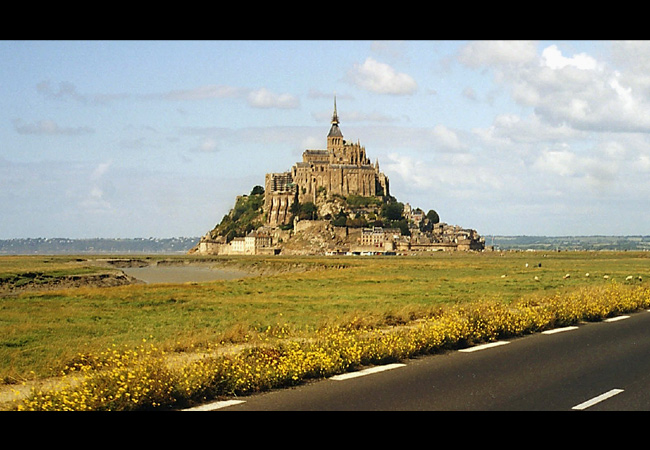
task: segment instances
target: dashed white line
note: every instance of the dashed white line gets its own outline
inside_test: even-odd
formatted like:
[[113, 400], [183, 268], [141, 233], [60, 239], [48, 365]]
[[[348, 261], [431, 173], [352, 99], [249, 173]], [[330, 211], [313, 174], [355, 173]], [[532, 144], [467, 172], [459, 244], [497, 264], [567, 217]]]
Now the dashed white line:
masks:
[[579, 328], [576, 326], [568, 326], [566, 327], [559, 328], [543, 331], [542, 334], [548, 335], [562, 332], [575, 330]]
[[[358, 371], [333, 376], [329, 379], [338, 381], [350, 379], [405, 366], [405, 364], [395, 363], [370, 368]], [[212, 411], [245, 402], [241, 400], [228, 400], [226, 401], [219, 401], [186, 409], [182, 411]], [[594, 405], [624, 391], [620, 389], [613, 389], [608, 392], [573, 407], [572, 409], [578, 410], [582, 410]], [[504, 345], [510, 343], [507, 341], [499, 341], [475, 346], [459, 350], [466, 353], [478, 351]], [[564, 327], [543, 331], [542, 334], [549, 335], [578, 329], [577, 325]], [[624, 315], [603, 320], [606, 322], [613, 322], [629, 318], [631, 316]]]
[[405, 366], [405, 364], [398, 363], [394, 363], [370, 368], [354, 372], [337, 375], [331, 377], [329, 379], [339, 381], [359, 377], [371, 374], [393, 369]]
[[182, 410], [183, 411], [212, 411], [226, 407], [231, 406], [238, 404], [245, 403], [241, 400], [228, 400], [226, 401], [219, 401], [206, 404]]
[[577, 410], [583, 410], [614, 396], [622, 392], [622, 389], [613, 389], [600, 395], [580, 404], [573, 407], [572, 409]]
[[613, 322], [630, 318], [630, 316], [626, 315], [622, 315], [624, 316], [619, 316], [610, 318], [603, 320], [606, 322]]
[[509, 342], [505, 341], [497, 341], [499, 342], [494, 342], [475, 346], [459, 350], [461, 352], [471, 352], [478, 351], [490, 348], [507, 344], [509, 344]]

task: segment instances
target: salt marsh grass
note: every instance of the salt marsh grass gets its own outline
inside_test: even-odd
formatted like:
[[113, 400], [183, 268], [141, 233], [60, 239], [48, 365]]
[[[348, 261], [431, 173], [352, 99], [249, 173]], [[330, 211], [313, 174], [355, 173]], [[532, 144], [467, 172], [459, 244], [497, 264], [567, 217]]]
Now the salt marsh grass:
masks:
[[[278, 274], [204, 283], [136, 285], [107, 288], [84, 288], [47, 292], [35, 292], [0, 298], [0, 373], [7, 384], [69, 373], [79, 381], [72, 387], [35, 392], [19, 409], [143, 409], [181, 407], [219, 396], [240, 395], [302, 382], [306, 379], [331, 375], [366, 365], [395, 361], [441, 350], [601, 318], [649, 306], [650, 295], [644, 280], [648, 279], [648, 254], [627, 252], [439, 254], [415, 257], [319, 257], [229, 258], [220, 262], [241, 268], [277, 265]], [[632, 274], [634, 282], [625, 281]]]

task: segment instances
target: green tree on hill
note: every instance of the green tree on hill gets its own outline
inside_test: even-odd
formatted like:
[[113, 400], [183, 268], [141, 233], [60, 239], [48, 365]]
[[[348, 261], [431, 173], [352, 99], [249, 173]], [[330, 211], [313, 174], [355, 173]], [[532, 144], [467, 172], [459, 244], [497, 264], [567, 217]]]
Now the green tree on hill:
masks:
[[440, 219], [438, 213], [434, 210], [429, 210], [427, 214], [426, 213], [426, 217], [432, 224], [436, 224], [440, 222]]
[[256, 229], [262, 225], [262, 209], [264, 202], [264, 189], [260, 186], [255, 186], [249, 195], [244, 195], [238, 196], [235, 205], [228, 214], [223, 217], [221, 222], [210, 232], [213, 238], [220, 236], [226, 237], [226, 241], [230, 241], [235, 237], [241, 237], [245, 236], [251, 231]]
[[403, 219], [404, 204], [400, 202], [387, 202], [382, 205], [380, 212], [381, 216], [385, 218], [390, 221], [397, 221]]

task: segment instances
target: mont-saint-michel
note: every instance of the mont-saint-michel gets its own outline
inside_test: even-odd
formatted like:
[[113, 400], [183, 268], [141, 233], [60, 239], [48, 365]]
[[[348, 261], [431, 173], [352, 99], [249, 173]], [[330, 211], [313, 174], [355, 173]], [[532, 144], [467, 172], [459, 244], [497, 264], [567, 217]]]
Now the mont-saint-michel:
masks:
[[399, 201], [391, 195], [388, 177], [380, 170], [379, 161], [372, 162], [363, 145], [346, 141], [341, 130], [335, 98], [330, 130], [326, 137], [326, 149], [308, 149], [303, 152], [302, 159], [285, 172], [265, 174], [264, 186], [256, 185], [249, 194], [238, 196], [234, 206], [218, 225], [202, 237], [190, 253], [228, 255], [273, 255], [396, 254], [435, 251], [481, 251], [485, 249], [485, 240], [474, 230], [444, 223], [434, 209], [424, 210]]

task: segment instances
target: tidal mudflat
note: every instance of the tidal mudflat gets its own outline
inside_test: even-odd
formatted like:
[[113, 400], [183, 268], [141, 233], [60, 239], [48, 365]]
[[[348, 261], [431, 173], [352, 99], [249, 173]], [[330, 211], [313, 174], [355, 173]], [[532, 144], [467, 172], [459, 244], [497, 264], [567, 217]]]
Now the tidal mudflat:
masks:
[[220, 280], [228, 280], [242, 278], [253, 275], [248, 272], [232, 268], [220, 268], [204, 267], [192, 265], [182, 266], [168, 266], [152, 265], [145, 267], [135, 267], [121, 269], [124, 273], [148, 284], [157, 283], [173, 283], [202, 282]]

